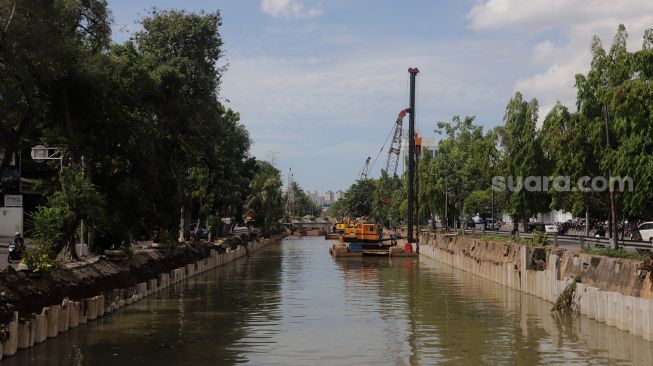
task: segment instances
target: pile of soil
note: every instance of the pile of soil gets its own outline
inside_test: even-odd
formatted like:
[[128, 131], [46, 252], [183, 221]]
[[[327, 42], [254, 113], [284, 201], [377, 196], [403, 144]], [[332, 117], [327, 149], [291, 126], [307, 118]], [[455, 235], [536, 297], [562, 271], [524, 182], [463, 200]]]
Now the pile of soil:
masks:
[[55, 269], [49, 272], [36, 275], [28, 272], [17, 272], [11, 266], [0, 272], [0, 324], [8, 324], [12, 319], [14, 311], [18, 311], [21, 318], [31, 318], [33, 314], [40, 313], [43, 307], [59, 304], [66, 298], [76, 301], [116, 289], [128, 288], [151, 279], [158, 278], [159, 273], [167, 273], [175, 269], [208, 257], [213, 246], [205, 242], [186, 243], [186, 244], [173, 250], [139, 249], [123, 261], [111, 261], [103, 257], [97, 257], [85, 263], [77, 263]]

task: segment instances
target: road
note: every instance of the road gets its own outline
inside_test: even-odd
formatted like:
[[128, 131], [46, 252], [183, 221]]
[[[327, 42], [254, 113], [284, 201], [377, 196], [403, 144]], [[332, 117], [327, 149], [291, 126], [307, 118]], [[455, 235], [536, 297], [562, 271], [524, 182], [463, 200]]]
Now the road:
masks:
[[[0, 270], [1, 270], [5, 269], [8, 264], [9, 264], [7, 260], [8, 252], [8, 247], [9, 243], [13, 240], [13, 237], [4, 237], [0, 236]], [[15, 268], [18, 266], [18, 262], [11, 265]]]

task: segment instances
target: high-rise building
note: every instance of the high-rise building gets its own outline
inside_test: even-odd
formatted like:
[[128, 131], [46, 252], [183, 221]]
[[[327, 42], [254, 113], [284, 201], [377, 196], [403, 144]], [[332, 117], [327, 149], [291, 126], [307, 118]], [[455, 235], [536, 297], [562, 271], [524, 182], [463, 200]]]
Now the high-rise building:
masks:
[[338, 190], [335, 194], [335, 201], [339, 201], [340, 199], [344, 198], [344, 192], [342, 190]]
[[334, 195], [333, 191], [329, 190], [325, 192], [324, 199], [325, 203], [330, 203], [334, 202]]
[[309, 191], [309, 196], [311, 200], [314, 204], [318, 206], [321, 205], [321, 198], [316, 190], [312, 192]]

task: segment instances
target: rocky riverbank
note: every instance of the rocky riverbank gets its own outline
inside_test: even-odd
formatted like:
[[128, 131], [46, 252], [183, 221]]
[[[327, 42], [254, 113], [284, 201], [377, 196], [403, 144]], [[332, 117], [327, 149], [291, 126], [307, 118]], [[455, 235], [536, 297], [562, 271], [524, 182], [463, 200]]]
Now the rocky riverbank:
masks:
[[[79, 324], [116, 310], [183, 279], [227, 263], [257, 250], [266, 245], [280, 241], [284, 235], [278, 235], [268, 239], [262, 239], [247, 242], [239, 238], [231, 238], [218, 241], [221, 245], [205, 242], [188, 242], [173, 249], [136, 249], [125, 260], [113, 261], [103, 256], [88, 258], [84, 261], [70, 264], [45, 273], [16, 272], [12, 267], [0, 272], [0, 357], [13, 355], [19, 349], [28, 348]], [[225, 247], [230, 249], [223, 253]]]

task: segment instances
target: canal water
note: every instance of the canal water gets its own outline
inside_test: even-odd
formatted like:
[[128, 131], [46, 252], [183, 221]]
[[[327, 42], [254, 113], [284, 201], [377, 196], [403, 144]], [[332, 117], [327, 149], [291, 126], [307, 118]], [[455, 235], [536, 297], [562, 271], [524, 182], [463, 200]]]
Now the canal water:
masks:
[[535, 365], [540, 364], [585, 365], [652, 364], [653, 343], [581, 316], [561, 317], [550, 311], [551, 304], [428, 259], [349, 258], [333, 259], [326, 250], [333, 243], [322, 238], [288, 238], [279, 245], [270, 246], [252, 255], [184, 282], [95, 322], [86, 324], [3, 361], [0, 365], [194, 365], [367, 365]]

